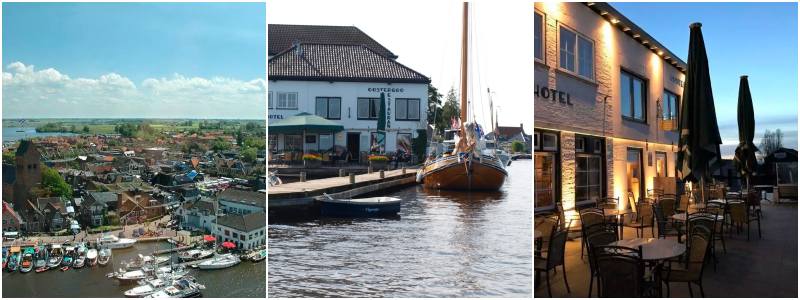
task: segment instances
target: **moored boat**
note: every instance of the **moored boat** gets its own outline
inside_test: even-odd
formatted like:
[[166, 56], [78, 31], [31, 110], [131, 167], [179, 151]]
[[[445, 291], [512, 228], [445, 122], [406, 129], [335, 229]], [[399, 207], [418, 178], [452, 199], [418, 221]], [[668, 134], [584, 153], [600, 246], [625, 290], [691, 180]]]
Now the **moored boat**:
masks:
[[34, 256], [35, 258], [34, 264], [34, 268], [38, 270], [39, 268], [46, 267], [47, 265], [48, 260], [49, 256], [49, 253], [44, 245], [43, 245], [36, 247], [36, 252]]
[[250, 255], [250, 260], [253, 262], [259, 262], [265, 260], [267, 256], [266, 249], [262, 249], [255, 252], [251, 257]]
[[191, 277], [184, 278], [173, 281], [170, 285], [156, 292], [146, 296], [145, 298], [183, 298], [202, 297], [201, 290], [206, 288], [204, 285], [197, 283], [195, 279]]
[[2, 249], [2, 268], [5, 270], [8, 259], [8, 248], [4, 247]]
[[127, 270], [140, 269], [146, 266], [155, 264], [158, 265], [167, 263], [170, 261], [170, 257], [162, 256], [144, 256], [140, 253], [136, 258], [131, 261], [124, 264], [124, 265]]
[[13, 272], [17, 270], [19, 265], [21, 254], [21, 248], [18, 246], [12, 246], [9, 251], [8, 261], [6, 266], [6, 270], [10, 272]]
[[159, 278], [154, 278], [156, 279], [147, 280], [143, 282], [140, 282], [140, 285], [124, 292], [125, 297], [144, 297], [154, 293], [158, 291], [166, 286], [168, 282], [165, 281]]
[[98, 253], [98, 259], [97, 261], [100, 266], [105, 266], [109, 263], [112, 258], [113, 254], [111, 249], [107, 248], [102, 248]]
[[400, 210], [401, 199], [393, 197], [377, 197], [350, 199], [335, 199], [329, 197], [319, 200], [321, 204], [320, 212], [323, 217], [375, 217], [396, 215]]
[[36, 273], [39, 273], [44, 272], [49, 270], [49, 267], [45, 266], [44, 267], [40, 267], [35, 270]]
[[59, 244], [52, 244], [51, 249], [47, 265], [47, 267], [52, 269], [58, 267], [62, 262], [64, 253], [63, 250], [62, 246]]
[[111, 277], [118, 280], [120, 284], [130, 284], [138, 282], [140, 280], [147, 278], [146, 272], [142, 270], [126, 271], [121, 268], [118, 272], [110, 274], [110, 278]]
[[237, 256], [228, 253], [228, 254], [219, 255], [207, 261], [205, 261], [197, 265], [199, 269], [203, 270], [220, 269], [231, 267], [241, 262], [241, 260]]
[[214, 250], [208, 249], [192, 249], [180, 253], [179, 258], [183, 261], [190, 261], [204, 259], [210, 257], [214, 255]]
[[33, 247], [28, 247], [23, 250], [22, 256], [20, 262], [20, 267], [19, 265], [20, 272], [25, 273], [29, 272], [33, 269], [34, 263], [34, 257], [35, 251]]
[[98, 240], [98, 245], [104, 247], [111, 249], [119, 249], [132, 247], [137, 241], [135, 239], [123, 238], [119, 238], [113, 235], [109, 234], [105, 234], [100, 238]]
[[92, 248], [87, 251], [86, 258], [87, 264], [90, 266], [94, 266], [97, 264], [98, 260], [98, 252], [96, 249]]
[[75, 253], [75, 247], [73, 246], [66, 246], [64, 249], [64, 254], [63, 258], [61, 262], [61, 266], [70, 266], [74, 263]]
[[86, 258], [86, 253], [87, 249], [84, 243], [80, 243], [82, 244], [79, 244], [76, 250], [75, 259], [74, 258], [73, 268], [81, 268], [84, 266]]

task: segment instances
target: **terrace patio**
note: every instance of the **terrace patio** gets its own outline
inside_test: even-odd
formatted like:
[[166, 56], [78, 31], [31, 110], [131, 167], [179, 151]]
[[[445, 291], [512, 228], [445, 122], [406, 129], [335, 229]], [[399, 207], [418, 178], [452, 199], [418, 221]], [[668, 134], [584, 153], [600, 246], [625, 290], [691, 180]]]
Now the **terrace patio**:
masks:
[[[763, 201], [762, 238], [759, 240], [757, 226], [752, 227], [750, 242], [745, 231], [737, 234], [735, 230], [729, 233], [725, 229], [726, 254], [718, 244], [716, 252], [719, 261], [715, 272], [712, 261], [705, 265], [703, 272], [703, 286], [706, 297], [798, 297], [798, 245], [797, 241], [798, 231], [798, 208], [796, 203], [771, 204]], [[581, 237], [566, 241], [565, 258], [567, 277], [571, 293], [567, 293], [561, 267], [556, 268], [556, 273], [550, 271], [550, 280], [553, 297], [587, 297], [590, 279], [588, 257], [581, 258]], [[671, 283], [671, 297], [689, 297], [689, 289], [685, 283]], [[534, 297], [549, 297], [543, 273], [535, 285]], [[634, 229], [625, 227], [624, 238], [628, 239], [636, 237]], [[596, 278], [591, 297], [597, 297]], [[693, 284], [694, 295], [699, 297], [699, 288]], [[645, 230], [645, 237], [651, 237], [649, 230]]]

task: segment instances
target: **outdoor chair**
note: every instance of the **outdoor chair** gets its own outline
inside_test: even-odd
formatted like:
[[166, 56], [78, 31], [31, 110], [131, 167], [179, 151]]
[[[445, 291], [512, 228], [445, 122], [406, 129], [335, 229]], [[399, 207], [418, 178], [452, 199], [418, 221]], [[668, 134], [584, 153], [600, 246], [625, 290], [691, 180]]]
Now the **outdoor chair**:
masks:
[[717, 214], [710, 212], [698, 212], [687, 215], [687, 242], [691, 242], [689, 240], [690, 236], [697, 233], [698, 231], [697, 227], [702, 227], [702, 230], [710, 231], [710, 234], [705, 235], [706, 239], [709, 243], [708, 251], [710, 252], [713, 260], [715, 272], [718, 261], [715, 253], [716, 249], [714, 243], [717, 235], [719, 223], [717, 220]]
[[554, 214], [554, 215], [543, 217], [536, 221], [535, 225], [535, 229], [542, 233], [542, 237], [537, 241], [536, 248], [536, 253], [541, 254], [543, 248], [548, 249], [547, 245], [548, 245], [552, 235], [559, 228], [560, 224], [560, 214]]
[[631, 220], [623, 225], [626, 227], [633, 228], [636, 230], [637, 237], [644, 237], [644, 228], [651, 228], [651, 235], [655, 238], [654, 225], [654, 219], [653, 214], [652, 205], [646, 202], [640, 202], [637, 206], [637, 213], [635, 219]]
[[607, 208], [614, 209], [618, 208], [619, 201], [619, 197], [603, 197], [605, 198], [600, 198], [598, 199], [596, 207], [599, 208]]
[[746, 201], [750, 207], [751, 208], [752, 208], [754, 213], [758, 214], [759, 218], [760, 217], [762, 216], [761, 201], [761, 197], [760, 193], [756, 191], [752, 191], [745, 194], [743, 194], [747, 196], [741, 198], [743, 199], [742, 200]]
[[535, 257], [534, 264], [534, 268], [537, 273], [545, 272], [547, 288], [549, 297], [552, 297], [549, 271], [554, 269], [558, 266], [562, 266], [562, 270], [565, 284], [568, 293], [571, 293], [567, 280], [567, 277], [565, 265], [565, 246], [568, 232], [566, 230], [556, 231], [551, 237], [548, 247], [547, 257]]
[[759, 239], [761, 239], [761, 228], [760, 217], [757, 213], [753, 212], [749, 209], [749, 205], [744, 202], [738, 202], [730, 204], [731, 219], [735, 227], [737, 225], [737, 232], [740, 232], [743, 225], [746, 224], [747, 226], [747, 230], [748, 242], [750, 239], [750, 224], [754, 221], [758, 222]]
[[687, 194], [681, 194], [679, 198], [679, 202], [677, 206], [676, 211], [681, 212], [687, 212], [689, 205], [689, 195]]
[[[721, 222], [717, 221], [715, 224], [714, 240], [711, 241], [711, 248], [715, 250], [716, 241], [721, 241], [723, 248], [723, 252], [727, 253], [725, 244], [724, 235], [723, 236], [725, 221]], [[715, 215], [715, 217], [720, 215], [725, 216], [727, 212], [728, 205], [723, 204], [715, 202], [711, 202], [706, 205], [705, 212]]]
[[675, 214], [675, 199], [673, 198], [668, 198], [664, 197], [657, 203], [661, 208], [665, 215], [667, 216], [671, 216]]
[[668, 219], [668, 216], [665, 215], [660, 205], [653, 205], [652, 207], [655, 218], [656, 223], [658, 227], [658, 238], [665, 238], [668, 236], [676, 236], [680, 243], [682, 232], [679, 227], [677, 227], [676, 223]]
[[[592, 288], [594, 284], [594, 278], [598, 276], [596, 265], [593, 255], [593, 251], [590, 250], [595, 248], [593, 247], [607, 245], [618, 240], [618, 236], [615, 226], [603, 223], [600, 223], [589, 226], [586, 230], [589, 234], [584, 237], [589, 250], [588, 252], [590, 268], [590, 282], [588, 296], [586, 297], [591, 297]], [[598, 279], [598, 291], [599, 289], [599, 277]]]
[[596, 246], [592, 249], [598, 276], [598, 294], [602, 297], [627, 298], [648, 296], [652, 296], [655, 287], [653, 283], [645, 280], [645, 265], [642, 259], [642, 251], [641, 246], [634, 248], [615, 246]]
[[605, 224], [605, 218], [603, 213], [603, 209], [599, 208], [586, 208], [579, 212], [581, 223], [581, 233], [582, 237], [581, 254], [581, 258], [583, 258], [584, 252], [584, 248], [591, 249], [587, 247], [586, 238], [591, 232], [587, 232], [587, 228], [597, 224]]
[[666, 268], [661, 271], [661, 280], [667, 285], [667, 297], [670, 298], [670, 283], [675, 282], [686, 282], [688, 286], [690, 295], [693, 297], [693, 293], [691, 285], [693, 283], [697, 284], [700, 288], [701, 296], [705, 297], [702, 284], [703, 268], [708, 249], [709, 243], [707, 237], [703, 236], [701, 233], [691, 235], [690, 239], [691, 241], [687, 247], [688, 259], [688, 263], [684, 267], [676, 266], [669, 262]]

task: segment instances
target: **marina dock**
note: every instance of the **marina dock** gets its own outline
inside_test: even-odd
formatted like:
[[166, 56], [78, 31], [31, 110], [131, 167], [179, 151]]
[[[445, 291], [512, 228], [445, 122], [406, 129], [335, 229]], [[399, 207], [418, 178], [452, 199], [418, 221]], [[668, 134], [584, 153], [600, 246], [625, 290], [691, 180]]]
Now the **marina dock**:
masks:
[[418, 169], [398, 169], [383, 172], [383, 179], [380, 172], [340, 177], [335, 177], [290, 183], [268, 187], [268, 210], [270, 218], [313, 217], [318, 214], [318, 208], [315, 201], [325, 193], [335, 198], [351, 198], [387, 189], [405, 186], [416, 183], [416, 173]]

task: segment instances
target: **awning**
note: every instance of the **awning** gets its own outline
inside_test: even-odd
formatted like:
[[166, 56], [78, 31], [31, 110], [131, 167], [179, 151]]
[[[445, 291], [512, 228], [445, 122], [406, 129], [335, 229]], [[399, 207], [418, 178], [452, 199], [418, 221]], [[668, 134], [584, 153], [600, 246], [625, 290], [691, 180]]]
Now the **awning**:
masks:
[[15, 232], [5, 232], [4, 231], [3, 236], [8, 237], [14, 237], [18, 236], [18, 232], [14, 231]]
[[291, 134], [314, 133], [336, 133], [344, 130], [344, 127], [338, 123], [319, 116], [306, 113], [301, 113], [282, 120], [271, 122], [268, 126], [269, 134]]
[[234, 243], [230, 242], [223, 242], [221, 245], [223, 248], [232, 249], [236, 248], [236, 245]]

